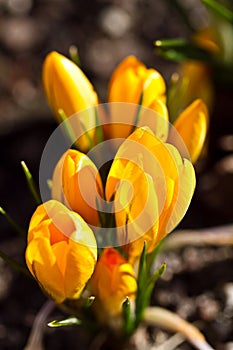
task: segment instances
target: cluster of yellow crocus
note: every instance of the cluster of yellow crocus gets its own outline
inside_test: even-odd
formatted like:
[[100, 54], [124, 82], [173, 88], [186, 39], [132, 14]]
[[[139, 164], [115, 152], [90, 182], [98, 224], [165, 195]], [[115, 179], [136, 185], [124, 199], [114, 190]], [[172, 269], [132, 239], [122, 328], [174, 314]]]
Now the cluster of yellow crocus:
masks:
[[[51, 52], [46, 58], [43, 66], [43, 70], [42, 74], [45, 92], [47, 99], [52, 110], [60, 123], [59, 111], [63, 110], [66, 116], [68, 117], [87, 108], [95, 107], [99, 101], [96, 93], [91, 83], [78, 66], [67, 58], [56, 52]], [[128, 56], [117, 66], [110, 79], [108, 90], [108, 102], [123, 102], [135, 104], [140, 104], [144, 107], [152, 110], [167, 121], [169, 121], [169, 115], [166, 104], [166, 84], [161, 74], [155, 68], [148, 68], [139, 60], [133, 56]], [[205, 104], [202, 100], [198, 99], [190, 104], [187, 108], [183, 110], [176, 120], [174, 126], [184, 140], [193, 164], [198, 158], [202, 149], [207, 130], [208, 122], [208, 112]], [[130, 133], [132, 129], [130, 126], [121, 127], [114, 123], [114, 112], [103, 121], [108, 124], [103, 127], [105, 139], [111, 139], [117, 137], [126, 138]], [[160, 123], [156, 135], [166, 141], [167, 137], [167, 123]], [[88, 130], [94, 125], [94, 113], [90, 113], [86, 119], [81, 121], [84, 125], [84, 129]], [[86, 141], [83, 137], [78, 147], [84, 152], [88, 150], [88, 146]], [[91, 130], [90, 135], [95, 145], [95, 131]], [[132, 125], [133, 121], [129, 117], [128, 123]]]
[[[93, 309], [101, 322], [108, 323], [109, 317], [120, 317], [122, 310], [122, 305], [126, 298], [134, 299], [137, 291], [137, 276], [135, 270], [135, 265], [146, 241], [147, 254], [153, 251], [162, 238], [174, 229], [183, 217], [190, 203], [195, 187], [195, 175], [192, 163], [188, 159], [183, 159], [175, 146], [171, 144], [173, 135], [169, 135], [167, 144], [146, 125], [139, 127], [125, 135], [126, 129], [123, 129], [125, 139], [118, 149], [104, 183], [93, 161], [84, 153], [79, 150], [67, 150], [55, 167], [52, 182], [52, 199], [38, 207], [32, 217], [29, 228], [26, 261], [30, 271], [46, 294], [59, 304], [69, 300], [78, 300], [86, 287], [86, 295], [94, 295]], [[54, 113], [58, 115], [58, 109], [62, 109], [68, 117], [74, 113], [98, 103], [97, 96], [91, 84], [81, 70], [73, 62], [53, 51], [45, 60], [43, 71], [43, 77], [46, 94]], [[165, 83], [161, 75], [154, 69], [147, 69], [136, 57], [129, 56], [118, 66], [112, 76], [109, 87], [109, 101], [139, 103], [162, 113], [165, 119], [168, 115], [166, 106]], [[204, 104], [199, 99], [182, 112], [175, 125], [182, 136], [194, 160], [197, 158], [203, 144], [206, 131], [207, 112]], [[97, 259], [98, 227], [117, 237], [112, 237], [113, 242], [118, 241], [119, 247], [99, 247], [100, 252]], [[113, 137], [120, 131], [114, 131], [118, 126], [109, 124], [109, 129], [104, 131], [106, 137]], [[112, 212], [105, 215], [104, 210], [106, 203], [112, 208]], [[110, 225], [108, 219], [110, 215], [113, 219]]]

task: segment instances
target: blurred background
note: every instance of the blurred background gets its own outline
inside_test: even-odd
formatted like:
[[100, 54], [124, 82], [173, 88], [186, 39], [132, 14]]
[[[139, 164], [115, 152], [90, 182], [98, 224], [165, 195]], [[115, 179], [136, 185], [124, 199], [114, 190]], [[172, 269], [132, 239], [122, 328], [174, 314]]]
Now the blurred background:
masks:
[[[209, 25], [211, 21], [210, 13], [199, 0], [170, 1], [161, 0], [0, 0], [0, 205], [21, 225], [26, 229], [35, 205], [28, 190], [20, 164], [21, 160], [25, 160], [37, 182], [38, 180], [39, 161], [46, 142], [56, 125], [45, 99], [41, 82], [41, 71], [44, 58], [50, 51], [55, 50], [67, 56], [71, 45], [78, 47], [82, 68], [92, 82], [102, 101], [106, 101], [107, 85], [111, 74], [116, 65], [127, 55], [134, 54], [148, 66], [156, 68], [164, 77], [168, 85], [174, 72], [179, 71], [180, 67], [178, 63], [164, 59], [155, 52], [154, 41], [159, 39], [180, 38], [190, 38], [193, 34]], [[153, 302], [177, 311], [191, 321], [201, 320], [201, 325], [215, 348], [221, 350], [233, 350], [232, 324], [233, 296], [233, 253], [231, 247], [213, 247], [197, 249], [188, 247], [177, 253], [169, 253], [167, 258], [171, 263], [170, 273], [160, 284]], [[181, 226], [183, 228], [201, 228], [231, 224], [233, 217], [233, 128], [232, 111], [233, 85], [231, 79], [220, 79], [224, 74], [218, 72], [218, 77], [212, 69], [210, 76], [214, 96], [211, 106], [210, 127], [207, 145], [202, 158], [196, 165], [198, 180], [197, 188], [192, 205]], [[0, 349], [23, 349], [35, 315], [45, 299], [37, 286], [19, 273], [15, 272], [0, 259]], [[25, 243], [12, 229], [3, 216], [0, 219], [0, 249], [19, 261], [23, 261]], [[46, 334], [46, 349], [67, 349], [78, 341], [86, 349], [88, 342], [83, 333], [78, 335], [70, 330], [53, 331], [49, 330]], [[151, 331], [148, 337], [152, 339], [165, 339], [167, 335], [160, 331]], [[233, 41], [232, 32], [225, 31], [227, 37], [225, 45], [229, 47]], [[179, 349], [192, 349], [191, 345], [185, 344]], [[233, 54], [228, 60], [232, 63]]]

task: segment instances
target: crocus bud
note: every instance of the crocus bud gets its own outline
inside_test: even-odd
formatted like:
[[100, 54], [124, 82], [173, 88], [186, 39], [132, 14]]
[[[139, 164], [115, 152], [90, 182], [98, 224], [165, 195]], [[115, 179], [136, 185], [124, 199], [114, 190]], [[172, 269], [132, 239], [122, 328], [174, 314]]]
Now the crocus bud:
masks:
[[113, 73], [110, 82], [109, 87], [108, 102], [126, 102], [138, 104], [140, 103], [140, 99], [142, 98], [141, 104], [146, 107], [148, 107], [154, 99], [159, 99], [165, 102], [166, 100], [165, 94], [166, 92], [166, 87], [165, 82], [163, 78], [158, 71], [152, 68], [148, 68], [140, 61], [136, 57], [132, 56], [128, 56], [119, 64]]
[[[175, 129], [177, 130], [179, 134], [182, 138], [189, 152], [192, 163], [195, 163], [199, 156], [202, 150], [206, 137], [209, 119], [208, 111], [205, 104], [201, 99], [196, 100], [190, 105], [179, 115], [174, 124]], [[175, 133], [171, 132], [169, 136], [169, 140], [172, 144], [176, 145], [177, 139]]]
[[[42, 77], [45, 93], [50, 107], [59, 122], [61, 122], [59, 111], [62, 110], [67, 118], [76, 113], [91, 107], [93, 107], [98, 104], [98, 98], [91, 83], [79, 67], [66, 57], [56, 52], [51, 52], [46, 56], [43, 66]], [[87, 131], [89, 130], [89, 136], [94, 139], [95, 114], [93, 109], [84, 115], [85, 118], [82, 118], [82, 130]], [[88, 138], [85, 136], [80, 139], [78, 143], [80, 149], [85, 150], [89, 149]]]
[[52, 183], [52, 198], [60, 201], [82, 216], [87, 223], [97, 226], [99, 221], [97, 207], [98, 196], [103, 197], [103, 191], [101, 178], [95, 165], [86, 155], [76, 150], [69, 149], [61, 158], [57, 164], [54, 171]]
[[[135, 126], [135, 120], [138, 119], [139, 126], [148, 125], [149, 120], [154, 118], [145, 118], [146, 111], [138, 109], [139, 104], [144, 107], [152, 109], [159, 114], [161, 113], [161, 119], [167, 119], [167, 115], [166, 106], [164, 107], [155, 102], [158, 100], [162, 103], [166, 103], [166, 86], [163, 78], [158, 71], [152, 68], [148, 68], [134, 56], [128, 56], [117, 66], [111, 77], [108, 92], [108, 102], [124, 102], [132, 105], [120, 105], [111, 107], [109, 115], [105, 118], [104, 133], [106, 139], [117, 138], [127, 138]], [[124, 118], [124, 123], [118, 117]], [[125, 124], [126, 120], [128, 124]], [[161, 133], [164, 133], [162, 129]]]
[[105, 248], [102, 252], [96, 265], [94, 273], [92, 277], [90, 286], [95, 297], [94, 305], [97, 316], [102, 323], [109, 324], [122, 314], [122, 305], [126, 298], [134, 299], [137, 287], [136, 279], [133, 268], [117, 250], [113, 248]]
[[97, 248], [95, 238], [90, 228], [78, 214], [69, 210], [62, 204], [54, 200], [50, 200], [37, 208], [31, 219], [28, 234], [28, 242], [26, 252], [26, 263], [31, 273], [38, 282], [44, 292], [56, 302], [61, 303], [68, 299], [78, 299], [84, 289], [94, 270], [97, 257]]

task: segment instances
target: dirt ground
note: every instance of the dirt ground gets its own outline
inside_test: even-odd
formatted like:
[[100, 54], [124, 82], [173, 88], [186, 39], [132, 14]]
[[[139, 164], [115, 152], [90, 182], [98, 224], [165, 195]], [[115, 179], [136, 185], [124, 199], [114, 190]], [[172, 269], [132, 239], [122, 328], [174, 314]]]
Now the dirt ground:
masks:
[[[0, 0], [0, 7], [0, 198], [0, 204], [21, 225], [26, 229], [35, 205], [26, 185], [20, 164], [24, 159], [38, 182], [39, 161], [46, 142], [56, 125], [46, 103], [41, 84], [41, 65], [46, 54], [53, 49], [67, 55], [70, 45], [78, 45], [83, 69], [93, 83], [102, 101], [106, 99], [107, 82], [114, 67], [122, 58], [129, 54], [135, 54], [148, 66], [155, 67], [163, 74], [167, 81], [176, 68], [176, 64], [164, 60], [155, 55], [152, 42], [157, 39], [183, 36], [188, 38], [189, 30], [176, 11], [165, 0], [94, 0], [37, 0]], [[213, 247], [215, 246], [196, 247], [188, 246], [162, 254], [161, 260], [166, 261], [168, 267], [165, 275], [157, 284], [152, 297], [152, 305], [160, 305], [176, 312], [186, 319], [198, 325], [215, 350], [233, 350], [233, 248], [228, 246]], [[199, 230], [208, 227], [217, 227], [232, 224], [233, 215], [233, 155], [232, 86], [215, 86], [215, 104], [211, 118], [207, 151], [205, 158], [196, 163], [197, 179], [197, 188], [190, 208], [179, 228], [191, 228]], [[35, 282], [15, 271], [0, 260], [0, 350], [23, 350], [33, 321], [37, 312], [46, 300]], [[71, 328], [55, 330], [46, 328], [45, 335], [45, 350], [89, 349], [91, 340], [84, 331]], [[19, 261], [24, 262], [25, 242], [12, 229], [3, 217], [0, 217], [0, 249]], [[205, 23], [206, 14], [198, 0], [194, 1], [185, 1], [185, 8], [194, 27]], [[145, 340], [146, 347], [161, 343], [171, 335], [159, 329], [149, 328], [146, 332], [140, 331], [139, 336]], [[187, 342], [179, 346], [179, 350], [189, 350], [194, 349]], [[61, 315], [60, 310], [54, 310], [51, 320]]]

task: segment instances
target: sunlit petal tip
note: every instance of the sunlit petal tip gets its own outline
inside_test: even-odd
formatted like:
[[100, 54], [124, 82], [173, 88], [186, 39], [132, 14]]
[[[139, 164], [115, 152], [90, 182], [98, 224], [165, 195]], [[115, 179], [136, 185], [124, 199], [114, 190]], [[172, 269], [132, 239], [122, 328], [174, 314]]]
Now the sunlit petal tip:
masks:
[[[177, 119], [174, 124], [174, 126], [183, 140], [189, 152], [192, 162], [195, 163], [199, 156], [202, 150], [205, 140], [207, 132], [209, 120], [209, 116], [207, 108], [205, 104], [201, 99], [197, 99], [182, 112]], [[175, 140], [171, 136], [170, 140], [173, 144]]]

